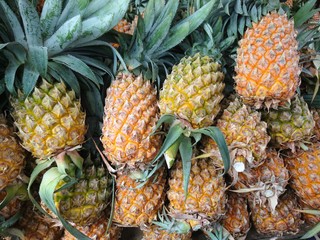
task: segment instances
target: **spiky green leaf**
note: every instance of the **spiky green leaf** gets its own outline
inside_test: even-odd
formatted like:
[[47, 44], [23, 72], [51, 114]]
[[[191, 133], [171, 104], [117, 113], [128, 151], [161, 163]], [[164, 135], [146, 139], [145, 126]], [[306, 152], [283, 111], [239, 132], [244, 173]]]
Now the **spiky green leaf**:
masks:
[[30, 1], [26, 0], [19, 0], [18, 2], [20, 14], [23, 22], [24, 28], [25, 33], [28, 45], [31, 46], [43, 46], [43, 42], [42, 38], [40, 22], [38, 14], [36, 10]]
[[60, 56], [54, 57], [52, 59], [53, 61], [64, 65], [66, 66], [75, 72], [76, 72], [89, 79], [93, 82], [98, 86], [99, 86], [99, 82], [96, 77], [92, 71], [84, 62], [77, 58], [71, 55], [62, 55], [64, 56]]
[[43, 76], [46, 76], [47, 72], [48, 58], [48, 52], [46, 47], [38, 46], [31, 46], [29, 47], [28, 56], [28, 62], [33, 69], [34, 69]]
[[7, 29], [11, 29], [15, 41], [20, 43], [26, 46], [25, 38], [25, 34], [21, 25], [16, 15], [15, 14], [6, 3], [5, 1], [0, 1], [0, 5], [2, 10], [0, 13], [0, 18], [3, 20], [7, 27]]
[[62, 9], [62, 1], [50, 0], [46, 0], [43, 7], [40, 18], [40, 22], [42, 34], [43, 39], [45, 40], [53, 34], [56, 28], [56, 25], [59, 19]]
[[304, 24], [308, 19], [312, 18], [312, 17], [315, 13], [319, 11], [319, 9], [313, 9], [315, 4], [318, 1], [316, 0], [309, 0], [298, 10], [294, 16], [294, 20], [295, 28], [297, 28]]
[[29, 96], [29, 95], [33, 90], [36, 85], [37, 82], [40, 75], [40, 73], [33, 68], [30, 64], [26, 63], [24, 66], [22, 80], [23, 94], [24, 92], [25, 97]]
[[82, 25], [81, 16], [77, 15], [66, 22], [48, 39], [44, 42], [44, 44], [48, 49], [48, 55], [51, 56], [55, 55], [61, 52], [68, 46], [76, 40], [78, 39], [82, 31]]
[[181, 156], [183, 169], [183, 186], [185, 198], [187, 198], [189, 182], [191, 169], [192, 148], [191, 138], [182, 135], [181, 144], [180, 142], [179, 151]]
[[80, 96], [80, 86], [77, 78], [73, 72], [72, 70], [64, 65], [54, 62], [49, 62], [48, 65], [48, 73], [57, 80], [59, 81], [61, 80], [67, 84], [71, 89], [73, 89], [78, 97]]

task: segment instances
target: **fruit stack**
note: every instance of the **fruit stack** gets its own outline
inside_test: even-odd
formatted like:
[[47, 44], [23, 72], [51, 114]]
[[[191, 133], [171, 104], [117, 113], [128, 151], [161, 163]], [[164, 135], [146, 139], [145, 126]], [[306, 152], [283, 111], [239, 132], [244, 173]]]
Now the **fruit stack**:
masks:
[[133, 239], [134, 231], [140, 229], [139, 239], [149, 240], [180, 239], [269, 239], [277, 237], [289, 239], [309, 238], [320, 233], [320, 104], [318, 91], [320, 75], [320, 38], [319, 3], [315, 0], [272, 1], [234, 0], [117, 0], [2, 0], [0, 4], [0, 127], [0, 236], [6, 239], [96, 239]]

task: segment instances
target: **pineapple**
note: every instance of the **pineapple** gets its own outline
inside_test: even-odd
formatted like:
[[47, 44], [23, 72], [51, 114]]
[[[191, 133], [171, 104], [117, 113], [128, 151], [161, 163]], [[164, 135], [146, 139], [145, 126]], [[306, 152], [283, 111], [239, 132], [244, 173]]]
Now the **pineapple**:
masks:
[[236, 180], [235, 188], [240, 190], [243, 189], [253, 189], [250, 191], [249, 198], [253, 199], [260, 202], [262, 204], [268, 203], [269, 209], [273, 211], [278, 203], [278, 197], [286, 191], [286, 187], [288, 183], [289, 179], [289, 173], [286, 167], [283, 159], [276, 150], [268, 148], [266, 152], [267, 152], [267, 157], [265, 161], [259, 166], [251, 169], [239, 174]]
[[299, 196], [300, 200], [311, 207], [311, 208], [319, 210], [320, 208], [320, 173], [320, 142], [316, 142], [309, 146], [308, 145], [308, 150], [299, 150], [296, 154], [288, 156], [284, 158], [288, 169], [291, 176], [290, 180], [290, 186], [294, 189], [296, 194]]
[[288, 20], [286, 15], [273, 12], [265, 16], [257, 23], [253, 23], [252, 28], [248, 28], [239, 44], [235, 69], [236, 73], [235, 79], [237, 92], [243, 99], [245, 103], [260, 108], [264, 105], [268, 107], [276, 108], [280, 104], [289, 100], [293, 97], [300, 84], [300, 79], [299, 77], [301, 70], [299, 63], [298, 43], [296, 39], [297, 34], [294, 28], [294, 24], [292, 20]]
[[20, 145], [15, 137], [12, 129], [7, 125], [5, 117], [2, 115], [0, 115], [0, 190], [2, 190], [11, 183], [16, 180], [16, 179], [22, 170], [24, 166], [25, 158], [25, 153], [23, 149]]
[[[266, 157], [266, 148], [270, 138], [267, 133], [267, 124], [261, 120], [261, 114], [258, 112], [245, 105], [237, 98], [235, 98], [224, 111], [216, 126], [221, 130], [225, 137], [228, 146], [235, 171], [239, 172], [243, 172], [247, 167], [251, 168], [257, 166], [263, 162]], [[205, 144], [204, 151], [209, 154], [216, 146], [215, 142], [210, 138]]]
[[184, 233], [170, 232], [166, 230], [162, 229], [158, 226], [154, 225], [152, 225], [142, 229], [143, 235], [143, 236], [142, 240], [190, 240], [192, 239], [191, 237], [192, 233], [190, 230], [188, 233]]
[[[154, 159], [161, 145], [161, 138], [156, 135], [149, 135], [155, 131], [156, 124], [158, 120], [158, 113], [157, 92], [149, 81], [159, 78], [159, 69], [165, 70], [164, 62], [168, 63], [166, 58], [165, 62], [161, 58], [167, 54], [171, 48], [180, 42], [205, 19], [208, 14], [210, 9], [202, 9], [202, 14], [198, 11], [188, 18], [182, 21], [191, 25], [189, 31], [182, 31], [177, 34], [172, 35], [170, 28], [175, 30], [176, 26], [170, 27], [178, 8], [179, 2], [170, 0], [169, 2], [162, 1], [156, 4], [155, 1], [149, 1], [144, 12], [144, 18], [139, 18], [139, 26], [148, 26], [138, 34], [127, 42], [125, 38], [120, 41], [121, 45], [120, 52], [127, 67], [119, 69], [116, 79], [111, 85], [107, 91], [106, 101], [104, 112], [103, 134], [101, 140], [104, 146], [105, 152], [110, 161], [115, 165], [127, 164], [132, 168], [138, 167], [136, 163], [141, 163], [139, 167], [147, 164]], [[154, 33], [154, 29], [161, 29], [163, 20], [162, 16], [166, 16], [165, 19], [169, 30]], [[191, 24], [190, 17], [194, 18], [196, 14], [200, 20], [195, 24]], [[175, 44], [171, 44], [167, 45], [168, 41]]]
[[127, 169], [117, 173], [116, 185], [115, 202], [114, 216], [113, 220], [117, 223], [126, 226], [138, 226], [150, 223], [156, 219], [159, 210], [161, 209], [164, 202], [165, 195], [166, 175], [165, 168], [162, 167], [148, 179], [145, 182], [141, 183], [132, 178], [133, 171], [130, 176]]
[[[306, 224], [310, 226], [313, 226], [319, 223], [320, 223], [320, 217], [319, 215], [311, 214], [304, 212], [302, 212], [302, 217]], [[317, 210], [312, 208], [305, 203], [299, 199], [299, 203], [301, 211], [302, 210]]]
[[15, 124], [19, 130], [18, 135], [22, 141], [23, 147], [33, 154], [34, 157], [43, 159], [80, 144], [84, 141], [84, 134], [86, 133], [85, 118], [85, 114], [80, 105], [80, 101], [76, 98], [75, 91], [67, 89], [66, 85], [62, 82], [57, 82], [52, 84], [43, 79], [39, 86], [35, 88], [32, 94], [26, 98], [20, 93], [18, 98], [11, 98], [13, 109], [12, 114], [15, 120]]
[[107, 96], [105, 102], [105, 114], [103, 128], [102, 130], [103, 134], [101, 140], [104, 146], [106, 155], [111, 162], [116, 165], [125, 164], [132, 167], [139, 163], [149, 163], [155, 156], [161, 145], [161, 135], [151, 135], [158, 120], [157, 91], [148, 80], [144, 79], [142, 75], [136, 77], [132, 74], [119, 73], [116, 79], [107, 90]]
[[296, 209], [300, 209], [299, 208], [296, 196], [291, 192], [287, 192], [281, 196], [279, 203], [276, 208], [275, 211], [271, 211], [268, 207], [264, 205], [254, 201], [249, 201], [250, 206], [251, 210], [252, 222], [258, 233], [270, 236], [281, 236], [284, 234], [297, 234], [303, 221], [301, 219], [301, 213]]
[[173, 66], [172, 72], [167, 77], [160, 92], [160, 98], [159, 105], [161, 114], [173, 114], [182, 119], [187, 121], [193, 128], [198, 128], [207, 127], [213, 124], [214, 119], [220, 110], [219, 102], [223, 99], [224, 79], [224, 75], [219, 64], [208, 56], [203, 56], [198, 53], [189, 57], [184, 57], [177, 65]]
[[55, 240], [60, 239], [63, 235], [63, 229], [57, 221], [46, 216], [42, 216], [37, 212], [33, 210], [31, 204], [26, 208], [25, 212], [18, 222], [15, 227], [22, 231], [24, 235], [24, 240], [40, 240], [38, 239]]
[[188, 189], [188, 193], [186, 196], [183, 187], [183, 169], [181, 160], [177, 161], [170, 173], [169, 184], [169, 188], [167, 195], [169, 202], [169, 209], [172, 214], [178, 215], [174, 218], [179, 219], [179, 216], [183, 217], [184, 215], [188, 216], [188, 221], [194, 230], [198, 229], [202, 225], [206, 225], [208, 221], [217, 221], [225, 212], [225, 206], [227, 199], [225, 192], [226, 191], [225, 182], [220, 170], [215, 166], [214, 161], [207, 159], [194, 159], [191, 163], [191, 168]]
[[[95, 223], [98, 218], [102, 215], [108, 204], [111, 193], [111, 178], [104, 167], [87, 166], [84, 170], [83, 176], [72, 186], [54, 193], [54, 200], [56, 207], [62, 216], [67, 220], [79, 226], [83, 226]], [[58, 189], [68, 182], [61, 180], [55, 189]]]
[[128, 35], [133, 35], [134, 32], [137, 25], [138, 17], [137, 15], [131, 23], [129, 22], [125, 19], [120, 20], [119, 22], [113, 29], [121, 33], [130, 34]]
[[223, 218], [221, 222], [224, 228], [236, 239], [245, 238], [247, 234], [250, 229], [250, 216], [247, 205], [247, 201], [245, 197], [244, 197], [239, 194], [229, 192], [228, 194], [227, 211]]
[[277, 146], [283, 149], [291, 149], [294, 153], [297, 144], [299, 147], [299, 143], [305, 141], [309, 141], [312, 135], [315, 124], [311, 113], [306, 102], [304, 101], [303, 97], [296, 96], [291, 102], [286, 104], [282, 106], [277, 110], [272, 109], [264, 114], [264, 119], [268, 125], [268, 131], [271, 137], [271, 142]]
[[[3, 49], [7, 52], [6, 59], [9, 63], [4, 76], [6, 88], [11, 95], [12, 113], [23, 145], [35, 157], [39, 159], [33, 173], [37, 175], [39, 169], [50, 168], [44, 175], [39, 189], [39, 193], [42, 203], [46, 204], [50, 211], [57, 213], [55, 206], [59, 208], [59, 212], [71, 221], [94, 221], [93, 217], [98, 218], [101, 211], [105, 208], [110, 190], [106, 190], [105, 181], [102, 177], [101, 184], [97, 179], [86, 179], [87, 175], [81, 175], [83, 160], [79, 155], [77, 151], [84, 141], [87, 128], [85, 125], [86, 113], [94, 118], [102, 119], [103, 105], [99, 86], [104, 84], [102, 76], [110, 72], [104, 61], [108, 57], [105, 50], [92, 53], [92, 43], [114, 27], [124, 16], [129, 4], [129, 0], [112, 1], [107, 4], [102, 1], [45, 1], [40, 18], [35, 6], [28, 0], [20, 0], [9, 5], [4, 1], [0, 1], [1, 10], [4, 14], [2, 18], [4, 22], [14, 22], [14, 24], [6, 24], [9, 33], [13, 33], [8, 36], [9, 41]], [[73, 182], [78, 182], [79, 189], [65, 189], [54, 193], [54, 190], [62, 186], [63, 181], [68, 183]], [[72, 233], [78, 238], [90, 239], [83, 234], [73, 229]], [[102, 39], [98, 42], [99, 47], [105, 47], [108, 43]], [[66, 228], [71, 230], [71, 225], [66, 221], [61, 221]], [[73, 206], [80, 207], [74, 211], [70, 211]], [[55, 194], [55, 205], [52, 201]], [[18, 14], [14, 13], [16, 6]], [[80, 215], [82, 219], [75, 219]], [[81, 202], [85, 198], [86, 202]]]
[[[112, 224], [107, 233], [108, 221], [108, 219], [106, 213], [103, 213], [99, 219], [92, 224], [90, 225], [86, 225], [77, 227], [79, 231], [80, 231], [93, 240], [116, 240], [120, 239], [121, 233], [121, 228], [113, 224]], [[65, 234], [62, 240], [77, 240], [76, 238], [67, 231], [65, 231]]]

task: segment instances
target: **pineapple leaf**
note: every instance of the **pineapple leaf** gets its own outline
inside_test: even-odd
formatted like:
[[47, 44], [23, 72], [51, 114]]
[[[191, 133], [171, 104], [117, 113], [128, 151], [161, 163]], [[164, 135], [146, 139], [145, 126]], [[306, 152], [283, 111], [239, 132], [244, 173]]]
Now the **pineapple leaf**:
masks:
[[5, 50], [4, 53], [4, 54], [7, 58], [9, 61], [9, 63], [5, 71], [4, 78], [6, 86], [6, 87], [10, 93], [15, 95], [16, 93], [14, 86], [14, 83], [16, 75], [17, 70], [23, 63], [17, 60], [15, 56], [9, 51]]
[[[21, 217], [23, 212], [21, 211], [23, 210], [19, 210], [18, 212], [7, 220], [3, 222], [1, 222], [0, 227], [2, 233], [3, 229], [6, 229], [10, 227], [16, 223]], [[23, 237], [23, 234], [22, 235]]]
[[171, 125], [171, 126], [163, 143], [158, 153], [152, 162], [153, 163], [154, 163], [170, 148], [178, 139], [183, 134], [184, 130], [180, 124], [173, 124], [175, 125]]
[[68, 67], [75, 72], [76, 72], [89, 79], [93, 82], [98, 86], [99, 86], [99, 82], [93, 72], [84, 62], [77, 58], [71, 55], [65, 55], [61, 56], [54, 57], [51, 59], [55, 62], [60, 63]]
[[62, 174], [59, 172], [57, 167], [54, 167], [50, 169], [44, 174], [43, 179], [40, 185], [39, 192], [40, 197], [43, 202], [59, 219], [67, 231], [68, 231], [74, 236], [78, 239], [86, 240], [90, 240], [91, 239], [79, 231], [66, 221], [61, 215], [57, 209], [55, 205], [53, 197], [56, 187], [60, 181], [64, 179], [68, 175]]
[[174, 16], [174, 14], [170, 13], [169, 13], [168, 17], [163, 20], [151, 34], [146, 41], [147, 43], [145, 47], [147, 50], [147, 54], [151, 54], [150, 55], [155, 51], [157, 50], [157, 49], [161, 44], [167, 35], [169, 31], [170, 27], [170, 23], [171, 23]]
[[301, 26], [316, 13], [320, 10], [318, 9], [313, 9], [314, 6], [317, 1], [318, 0], [309, 0], [311, 1], [307, 1], [297, 12], [294, 16], [294, 20], [295, 28], [297, 28]]
[[39, 174], [44, 170], [50, 167], [54, 162], [54, 160], [53, 159], [49, 159], [46, 161], [44, 161], [38, 164], [33, 170], [30, 177], [27, 189], [29, 198], [33, 204], [40, 212], [48, 216], [49, 216], [48, 214], [40, 205], [35, 199], [32, 194], [32, 190], [31, 189], [32, 185], [36, 179]]
[[20, 182], [19, 184], [11, 185], [7, 186], [4, 190], [6, 191], [6, 195], [2, 201], [0, 203], [0, 210], [2, 210], [16, 195], [18, 191], [22, 186], [22, 185]]
[[40, 18], [40, 22], [42, 35], [43, 39], [46, 39], [54, 33], [55, 29], [57, 23], [62, 10], [62, 1], [50, 0], [46, 0], [43, 7]]
[[123, 17], [125, 14], [128, 8], [130, 1], [131, 0], [118, 0], [116, 1], [112, 1], [108, 4], [106, 4], [104, 8], [100, 9], [99, 11], [94, 14], [97, 16], [101, 16], [112, 15], [113, 17], [112, 21], [108, 30], [107, 31], [114, 27]]
[[83, 14], [83, 18], [86, 19], [94, 15], [98, 11], [110, 4], [111, 0], [91, 0], [89, 3], [89, 4], [85, 10], [85, 12]]
[[1, 9], [4, 11], [0, 11], [0, 18], [3, 20], [7, 27], [7, 29], [12, 29], [12, 33], [14, 36], [14, 40], [24, 45], [25, 47], [25, 35], [22, 27], [19, 21], [14, 13], [6, 3], [5, 1], [0, 1], [0, 3]]
[[71, 70], [67, 67], [61, 64], [54, 62], [49, 62], [48, 65], [48, 74], [52, 76], [57, 80], [62, 80], [72, 89], [73, 89], [78, 97], [80, 96], [80, 86], [77, 78], [73, 72], [72, 70]]
[[243, 14], [243, 12], [241, 4], [241, 0], [236, 0], [235, 10], [237, 14]]
[[47, 72], [48, 58], [48, 52], [46, 47], [38, 46], [29, 46], [28, 57], [28, 62], [32, 67], [33, 68], [43, 76], [46, 76]]
[[197, 28], [205, 20], [211, 11], [216, 1], [217, 0], [212, 0], [206, 4], [194, 13], [178, 23], [178, 24], [171, 28], [168, 34], [168, 36], [164, 41], [161, 46], [157, 51], [158, 56], [159, 55], [167, 51], [175, 46], [180, 43], [183, 39]]
[[320, 231], [320, 223], [319, 223], [316, 225], [300, 238], [303, 239], [307, 239], [312, 238], [312, 237], [317, 235]]
[[74, 47], [80, 44], [84, 43], [89, 42], [96, 39], [101, 36], [112, 28], [112, 23], [114, 16], [113, 14], [109, 14], [107, 15], [97, 15], [83, 21], [82, 24], [81, 32], [78, 38], [75, 42], [70, 45], [70, 47]]
[[192, 148], [191, 138], [190, 138], [183, 135], [181, 137], [181, 142], [179, 146], [179, 151], [181, 156], [183, 169], [183, 187], [185, 196], [185, 200], [187, 198], [189, 181], [191, 168]]
[[216, 142], [218, 147], [223, 161], [224, 167], [224, 174], [225, 174], [229, 171], [231, 162], [230, 159], [229, 151], [223, 134], [219, 128], [215, 127], [207, 127], [209, 128], [193, 130], [193, 132], [197, 133], [201, 133], [211, 138]]
[[52, 36], [44, 42], [44, 44], [48, 49], [48, 55], [51, 56], [55, 55], [61, 52], [69, 45], [79, 38], [82, 28], [81, 16], [79, 15], [78, 15], [74, 17], [65, 22]]
[[[81, 55], [74, 54], [74, 56], [81, 60], [86, 64], [89, 66], [93, 67], [100, 70], [104, 73], [106, 73], [110, 75], [112, 75], [112, 73], [111, 69], [106, 66], [106, 64], [101, 61], [98, 60], [90, 57], [88, 57]], [[102, 82], [101, 84], [103, 84]]]
[[23, 90], [25, 97], [29, 96], [29, 95], [33, 90], [36, 85], [37, 82], [40, 75], [39, 72], [35, 71], [35, 69], [28, 63], [27, 62], [24, 66], [22, 80], [22, 84]]
[[58, 28], [62, 25], [68, 20], [78, 15], [82, 16], [87, 6], [88, 6], [89, 0], [68, 0], [62, 12], [56, 25], [56, 28]]
[[36, 10], [32, 4], [27, 0], [19, 0], [18, 2], [20, 14], [22, 19], [26, 36], [27, 42], [29, 46], [42, 46], [43, 42], [41, 32], [40, 21]]

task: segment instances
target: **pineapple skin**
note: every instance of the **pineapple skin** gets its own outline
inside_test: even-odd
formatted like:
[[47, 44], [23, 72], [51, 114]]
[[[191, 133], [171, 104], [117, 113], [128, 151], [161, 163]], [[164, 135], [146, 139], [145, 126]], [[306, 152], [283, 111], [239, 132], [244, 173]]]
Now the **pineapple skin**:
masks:
[[235, 89], [247, 104], [260, 108], [264, 106], [276, 108], [279, 103], [289, 101], [294, 95], [296, 90], [300, 84], [300, 76], [301, 68], [299, 65], [298, 43], [296, 39], [297, 34], [294, 28], [294, 24], [292, 20], [288, 20], [286, 15], [281, 15], [275, 12], [272, 12], [263, 17], [258, 23], [253, 23], [252, 28], [248, 28], [245, 33], [242, 40], [239, 41], [239, 47], [237, 51], [236, 68], [235, 66], [236, 76], [234, 77], [236, 84]]
[[221, 222], [224, 228], [236, 239], [246, 236], [251, 227], [250, 224], [250, 216], [249, 211], [247, 205], [247, 201], [245, 197], [235, 193], [229, 192], [228, 194], [227, 211], [223, 218]]
[[60, 226], [58, 226], [56, 221], [48, 217], [43, 216], [33, 210], [31, 203], [30, 203], [22, 217], [19, 220], [15, 227], [19, 229], [23, 232], [25, 238], [23, 239], [28, 240], [40, 240], [38, 239], [55, 240], [60, 239], [63, 235], [63, 228]]
[[[23, 204], [22, 200], [15, 196], [5, 207], [0, 210], [0, 216], [7, 220], [8, 219], [16, 214], [22, 208]], [[6, 190], [2, 190], [1, 192], [0, 190], [0, 202], [2, 202], [6, 196], [7, 194]]]
[[[62, 216], [67, 220], [79, 226], [84, 226], [95, 223], [107, 207], [109, 202], [109, 198], [111, 195], [111, 189], [112, 181], [107, 171], [104, 167], [98, 167], [90, 166], [85, 169], [82, 177], [75, 184], [68, 188], [54, 193], [54, 200], [56, 207]], [[63, 180], [58, 183], [57, 189], [64, 185], [65, 183]]]
[[169, 233], [168, 231], [160, 229], [159, 227], [155, 225], [152, 225], [142, 229], [143, 235], [143, 236], [142, 240], [191, 240], [192, 238], [191, 239], [192, 232], [189, 232], [185, 234], [174, 233], [176, 232]]
[[320, 210], [320, 142], [316, 142], [309, 146], [307, 151], [299, 150], [297, 153], [290, 157], [286, 157], [285, 161], [291, 177], [290, 180], [290, 184], [291, 188], [295, 190], [295, 193], [299, 196], [300, 200], [311, 207], [311, 208]]
[[274, 209], [277, 203], [277, 198], [281, 195], [286, 191], [286, 187], [289, 181], [289, 172], [283, 159], [280, 155], [276, 150], [271, 148], [267, 148], [266, 153], [267, 153], [267, 157], [263, 163], [258, 167], [249, 169], [242, 173], [239, 173], [238, 178], [233, 188], [239, 189], [256, 188], [263, 188], [263, 190], [256, 190], [247, 194], [246, 195], [250, 198], [260, 202], [263, 204], [269, 203], [269, 209]]
[[115, 165], [127, 164], [128, 166], [133, 167], [140, 163], [145, 164], [153, 160], [161, 146], [161, 136], [158, 134], [150, 136], [154, 129], [159, 118], [159, 110], [157, 104], [157, 94], [156, 90], [149, 81], [143, 79], [141, 75], [137, 77], [132, 74], [119, 73], [116, 79], [107, 90], [107, 96], [105, 100], [105, 113], [101, 139], [108, 159]]
[[15, 137], [12, 129], [7, 125], [5, 117], [2, 115], [0, 115], [0, 191], [2, 190], [11, 183], [14, 182], [24, 167], [25, 161], [25, 152]]
[[161, 114], [173, 114], [182, 119], [188, 121], [193, 128], [200, 128], [209, 126], [213, 124], [214, 119], [220, 111], [220, 103], [223, 98], [224, 81], [224, 75], [221, 71], [220, 65], [207, 56], [202, 56], [198, 53], [190, 57], [184, 57], [178, 65], [173, 66], [172, 72], [167, 77], [164, 83], [163, 88], [160, 92], [160, 98], [159, 105]]
[[[245, 168], [251, 168], [257, 166], [263, 162], [266, 157], [266, 149], [270, 138], [267, 133], [267, 123], [261, 120], [261, 114], [242, 103], [238, 98], [234, 99], [224, 111], [220, 119], [218, 119], [217, 126], [222, 132], [225, 137], [227, 145], [231, 148], [230, 154], [234, 165], [238, 162], [241, 162], [245, 164]], [[210, 139], [205, 144], [204, 151], [208, 153], [216, 150], [216, 144], [214, 140]]]
[[[106, 214], [104, 213], [99, 219], [92, 224], [83, 226], [84, 227], [78, 226], [76, 227], [78, 230], [93, 240], [116, 240], [120, 239], [122, 229], [116, 225], [112, 224], [107, 233], [106, 233], [108, 225], [108, 218]], [[65, 230], [65, 232], [64, 236], [61, 240], [78, 240], [73, 236], [69, 233], [69, 232]]]
[[16, 125], [19, 131], [18, 135], [22, 141], [23, 147], [30, 152], [37, 158], [43, 159], [55, 154], [60, 151], [76, 146], [83, 143], [86, 131], [85, 120], [85, 114], [81, 108], [80, 101], [77, 99], [74, 91], [69, 91], [63, 82], [57, 82], [52, 84], [43, 79], [39, 86], [35, 88], [33, 92], [26, 99], [21, 92], [17, 98], [11, 98], [11, 103], [13, 107], [12, 114]]
[[268, 112], [264, 113], [264, 119], [268, 125], [268, 132], [271, 137], [271, 142], [276, 146], [282, 149], [291, 149], [294, 153], [295, 149], [295, 146], [298, 142], [306, 140], [307, 142], [311, 138], [315, 124], [312, 114], [307, 104], [302, 97], [296, 96], [291, 102], [281, 107], [276, 110], [273, 109]]
[[283, 195], [282, 195], [276, 208], [273, 212], [265, 205], [261, 204], [261, 205], [257, 202], [249, 200], [249, 205], [251, 210], [252, 222], [258, 233], [268, 235], [277, 236], [281, 236], [285, 234], [294, 234], [298, 233], [303, 222], [301, 219], [301, 212], [296, 211], [299, 207], [297, 199], [295, 195], [291, 192], [287, 192]]
[[[191, 215], [198, 214], [203, 216], [204, 220], [217, 221], [225, 212], [225, 207], [227, 200], [225, 192], [225, 182], [220, 170], [218, 170], [211, 159], [192, 160], [190, 176], [188, 188], [188, 194], [186, 200], [183, 188], [183, 175], [182, 162], [180, 159], [175, 162], [174, 168], [170, 171], [169, 188], [167, 195], [169, 202], [169, 206], [170, 212], [177, 215], [186, 214]], [[202, 224], [200, 220], [187, 220], [193, 229], [197, 229]], [[206, 225], [206, 221], [202, 222]]]
[[158, 213], [162, 207], [165, 197], [166, 171], [164, 167], [162, 167], [150, 178], [147, 181], [141, 188], [137, 188], [141, 183], [138, 182], [130, 177], [127, 171], [117, 173], [116, 185], [115, 202], [114, 216], [113, 221], [122, 225], [131, 227], [144, 225], [145, 224], [150, 224], [154, 220], [156, 220]]

